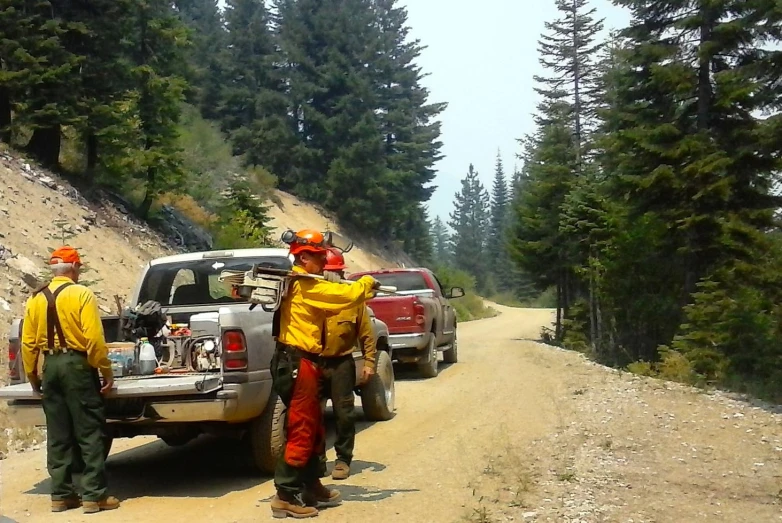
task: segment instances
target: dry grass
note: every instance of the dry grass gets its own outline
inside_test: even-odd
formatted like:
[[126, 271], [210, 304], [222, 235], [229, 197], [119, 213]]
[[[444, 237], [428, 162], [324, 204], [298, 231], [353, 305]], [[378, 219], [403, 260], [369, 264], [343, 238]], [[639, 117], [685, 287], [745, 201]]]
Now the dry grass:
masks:
[[511, 432], [504, 427], [500, 427], [495, 447], [503, 449], [499, 454], [485, 456], [486, 463], [479, 478], [470, 484], [474, 496], [478, 498], [475, 506], [468, 508], [462, 520], [477, 523], [487, 523], [498, 521], [493, 512], [500, 514], [509, 509], [527, 508], [535, 504], [532, 498], [535, 494], [540, 475], [535, 450], [530, 446], [520, 446], [513, 441]]
[[158, 205], [169, 205], [173, 207], [191, 221], [197, 225], [208, 230], [212, 227], [217, 220], [217, 216], [207, 211], [192, 197], [188, 195], [178, 195], [167, 193], [158, 198]]

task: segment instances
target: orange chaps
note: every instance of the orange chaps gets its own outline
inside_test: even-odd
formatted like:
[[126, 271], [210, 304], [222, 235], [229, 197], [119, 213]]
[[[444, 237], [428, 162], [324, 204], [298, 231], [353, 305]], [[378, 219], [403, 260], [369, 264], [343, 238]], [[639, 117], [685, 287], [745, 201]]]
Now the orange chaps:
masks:
[[294, 386], [292, 398], [287, 410], [286, 436], [287, 441], [284, 453], [284, 460], [288, 465], [299, 468], [304, 467], [314, 458], [325, 452], [325, 429], [319, 394], [321, 377], [321, 369], [309, 359], [301, 358]]

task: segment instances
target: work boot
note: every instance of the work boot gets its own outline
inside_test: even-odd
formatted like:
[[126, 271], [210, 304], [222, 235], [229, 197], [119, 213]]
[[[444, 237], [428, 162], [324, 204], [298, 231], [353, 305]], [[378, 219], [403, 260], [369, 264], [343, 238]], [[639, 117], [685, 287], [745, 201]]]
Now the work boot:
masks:
[[314, 507], [309, 507], [305, 504], [301, 494], [292, 495], [283, 493], [278, 490], [277, 495], [272, 498], [272, 517], [282, 519], [289, 517], [300, 519], [307, 518], [313, 518], [318, 515], [318, 510]]
[[116, 509], [121, 505], [118, 499], [112, 496], [108, 496], [100, 501], [83, 501], [82, 504], [84, 513], [97, 513], [101, 511], [112, 510]]
[[53, 512], [62, 512], [67, 510], [74, 509], [80, 507], [82, 503], [79, 497], [73, 496], [75, 497], [71, 497], [59, 500], [51, 500], [52, 505], [51, 510]]
[[317, 481], [305, 487], [303, 498], [304, 502], [309, 506], [314, 506], [318, 504], [330, 506], [339, 504], [341, 497], [339, 491], [333, 489], [329, 489], [323, 485], [319, 479]]
[[350, 474], [350, 467], [347, 463], [338, 460], [335, 464], [334, 468], [332, 472], [332, 479], [337, 480], [344, 480], [348, 478]]

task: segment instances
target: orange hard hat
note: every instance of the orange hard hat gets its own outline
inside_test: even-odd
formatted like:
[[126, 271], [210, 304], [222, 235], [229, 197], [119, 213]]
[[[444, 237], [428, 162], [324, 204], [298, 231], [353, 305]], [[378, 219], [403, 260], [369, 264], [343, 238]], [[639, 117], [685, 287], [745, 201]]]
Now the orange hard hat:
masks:
[[311, 252], [317, 254], [323, 254], [327, 252], [327, 248], [324, 241], [324, 237], [322, 233], [311, 229], [305, 229], [297, 232], [287, 231], [282, 235], [282, 241], [290, 245], [290, 254], [297, 255], [303, 252]]
[[338, 249], [334, 248], [328, 248], [326, 255], [326, 265], [324, 266], [324, 270], [335, 271], [341, 271], [346, 269], [345, 261], [343, 255]]
[[71, 263], [72, 264], [81, 264], [80, 256], [75, 248], [68, 246], [64, 246], [54, 250], [51, 254], [49, 263], [50, 265], [65, 264]]

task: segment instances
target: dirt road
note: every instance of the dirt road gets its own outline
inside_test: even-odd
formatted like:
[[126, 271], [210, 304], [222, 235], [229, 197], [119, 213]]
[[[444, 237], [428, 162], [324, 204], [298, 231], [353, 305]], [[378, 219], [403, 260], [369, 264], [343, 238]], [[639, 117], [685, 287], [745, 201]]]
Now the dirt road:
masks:
[[[427, 522], [564, 521], [683, 522], [698, 521], [755, 522], [782, 521], [782, 415], [726, 397], [609, 371], [585, 361], [580, 356], [531, 342], [552, 316], [550, 311], [499, 308], [501, 316], [459, 325], [460, 363], [442, 367], [440, 376], [430, 381], [397, 376], [397, 416], [389, 422], [360, 425], [353, 476], [338, 485], [345, 501], [340, 507], [323, 510], [317, 521]], [[153, 439], [117, 440], [108, 463], [111, 486], [124, 505], [117, 511], [90, 517], [73, 510], [64, 514], [48, 514], [48, 484], [43, 450], [14, 455], [1, 462], [0, 513], [20, 522], [71, 522], [84, 521], [251, 522], [271, 520], [267, 500], [274, 494], [271, 480], [246, 474], [234, 446], [206, 438], [174, 450]]]

